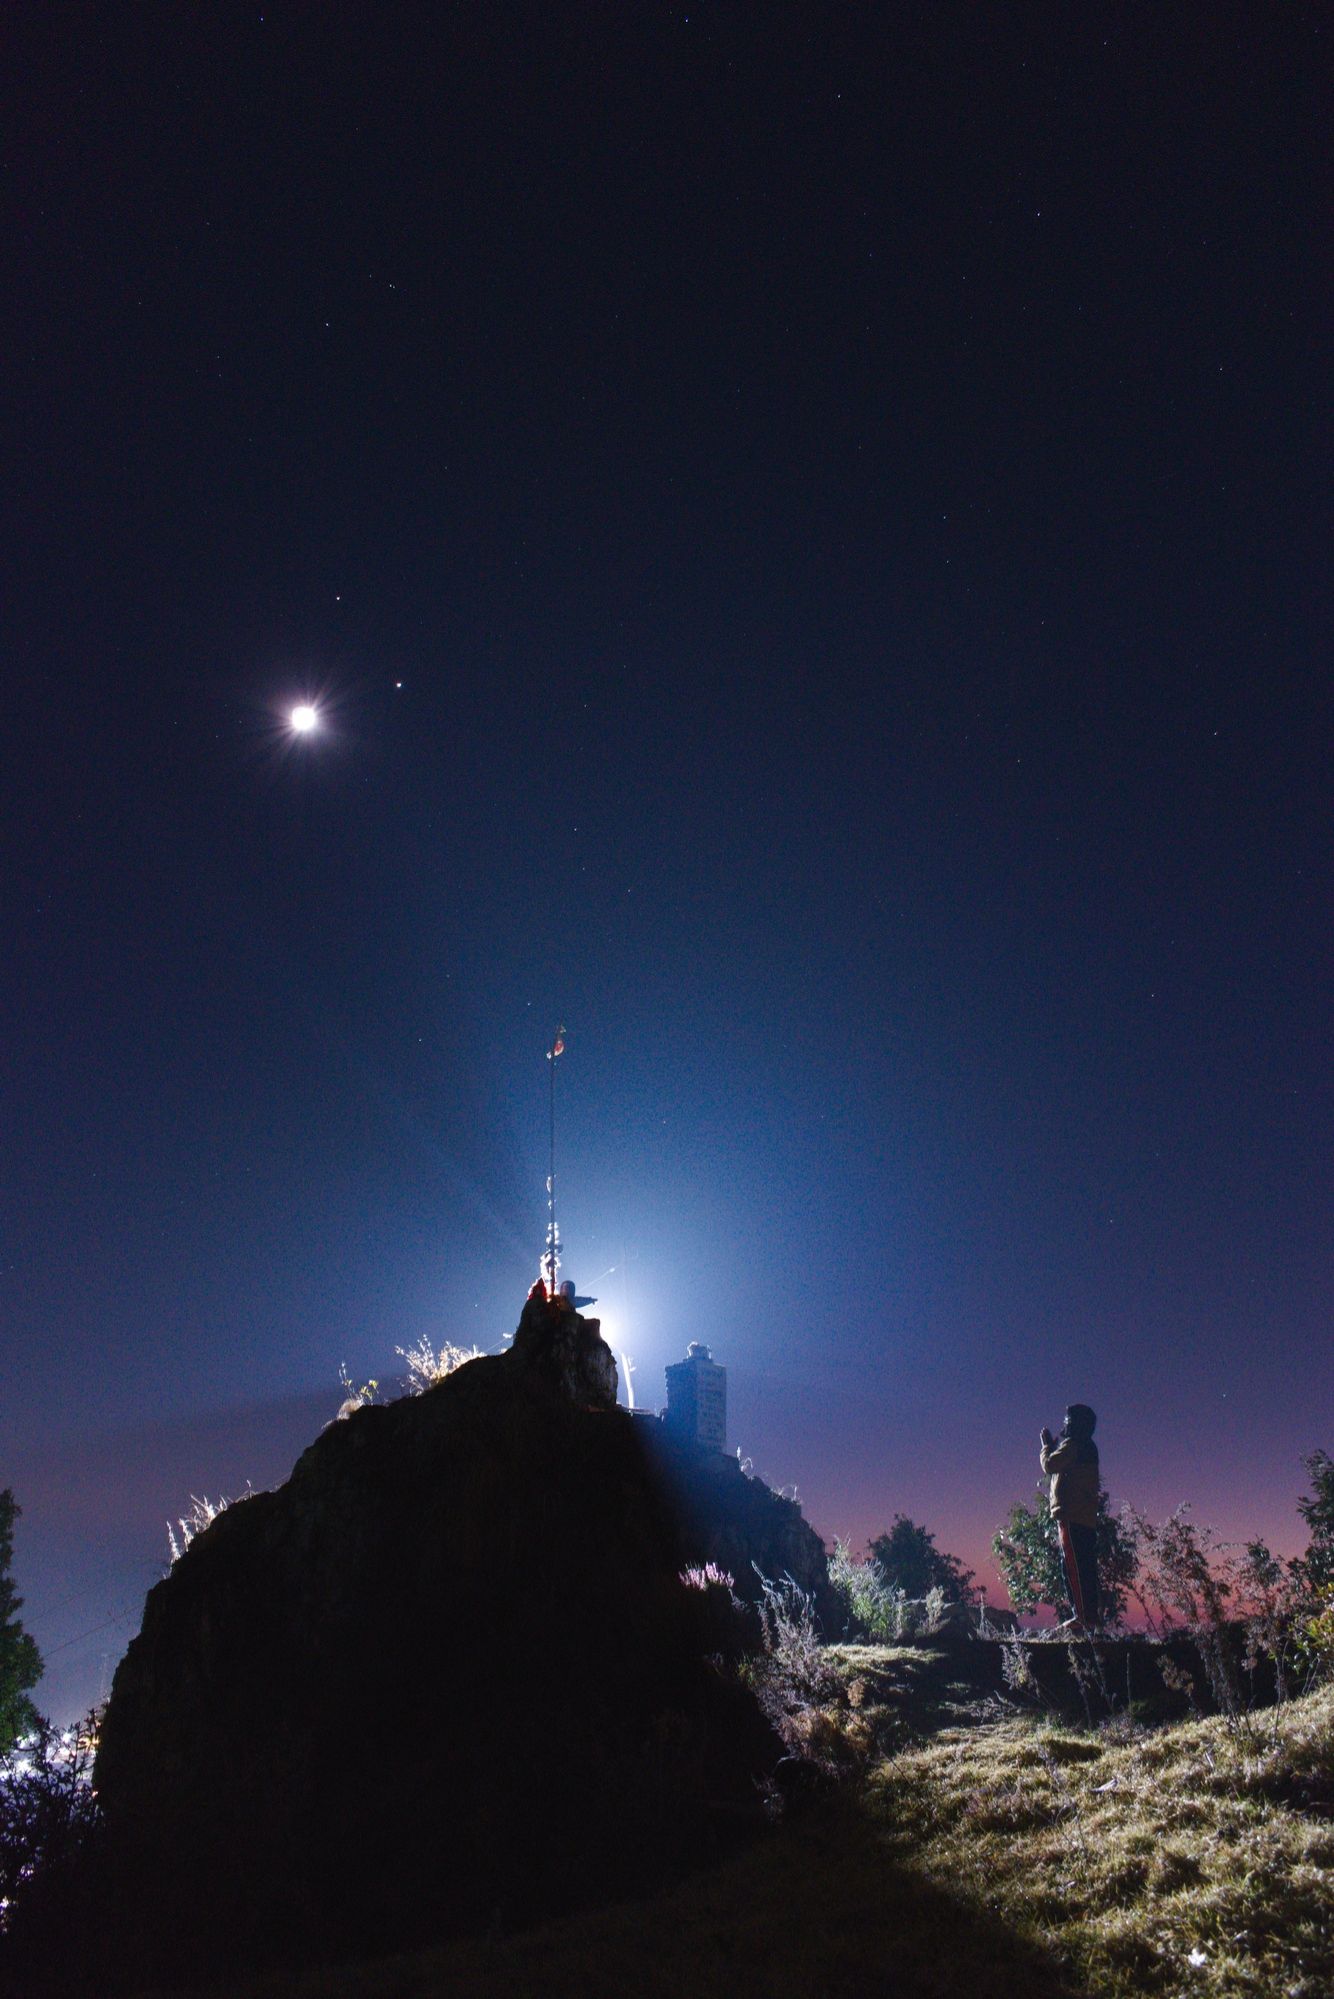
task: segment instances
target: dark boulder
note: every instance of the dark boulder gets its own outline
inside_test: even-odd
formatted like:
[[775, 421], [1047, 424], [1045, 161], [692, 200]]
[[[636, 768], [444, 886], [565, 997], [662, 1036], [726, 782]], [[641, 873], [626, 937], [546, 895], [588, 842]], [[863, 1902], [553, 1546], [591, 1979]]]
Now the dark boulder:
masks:
[[569, 1312], [558, 1326], [532, 1317], [509, 1354], [473, 1360], [423, 1396], [365, 1408], [324, 1431], [283, 1485], [220, 1513], [155, 1589], [113, 1685], [96, 1770], [119, 1923], [145, 1942], [133, 1969], [162, 1976], [290, 1957], [339, 1956], [530, 1919], [651, 1884], [706, 1857], [756, 1813], [757, 1788], [782, 1752], [747, 1691], [712, 1658], [698, 1593], [681, 1584], [683, 1565], [712, 1558], [744, 1579], [752, 1558], [814, 1578], [816, 1539], [795, 1509], [725, 1460], [693, 1464], [608, 1401], [596, 1325]]

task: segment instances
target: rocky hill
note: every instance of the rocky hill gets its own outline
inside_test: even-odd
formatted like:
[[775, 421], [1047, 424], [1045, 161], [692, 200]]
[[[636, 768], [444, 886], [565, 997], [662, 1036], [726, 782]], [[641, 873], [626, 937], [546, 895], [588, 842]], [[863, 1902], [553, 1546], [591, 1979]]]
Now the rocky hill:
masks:
[[692, 1451], [615, 1406], [615, 1367], [594, 1322], [531, 1300], [510, 1353], [473, 1360], [423, 1396], [365, 1408], [326, 1429], [283, 1485], [220, 1513], [149, 1596], [142, 1626], [116, 1674], [97, 1763], [116, 1928], [138, 1939], [115, 1944], [153, 1975], [178, 1976], [201, 1965], [370, 1952], [453, 1933], [499, 1928], [639, 1888], [711, 1855], [757, 1817], [757, 1787], [782, 1753], [744, 1688], [709, 1657], [719, 1641], [706, 1599], [680, 1581], [685, 1565], [715, 1560], [753, 1593], [752, 1563], [823, 1590], [824, 1550], [795, 1507], [718, 1455]]

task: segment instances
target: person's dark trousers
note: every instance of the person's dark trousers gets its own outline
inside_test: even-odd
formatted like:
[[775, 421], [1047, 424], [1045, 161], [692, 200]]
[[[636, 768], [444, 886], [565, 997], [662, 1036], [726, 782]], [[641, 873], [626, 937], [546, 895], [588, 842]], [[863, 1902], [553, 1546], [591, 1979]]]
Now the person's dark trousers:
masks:
[[1072, 1612], [1085, 1626], [1092, 1627], [1097, 1623], [1099, 1615], [1099, 1589], [1097, 1569], [1097, 1537], [1095, 1528], [1062, 1520], [1060, 1526], [1063, 1567]]

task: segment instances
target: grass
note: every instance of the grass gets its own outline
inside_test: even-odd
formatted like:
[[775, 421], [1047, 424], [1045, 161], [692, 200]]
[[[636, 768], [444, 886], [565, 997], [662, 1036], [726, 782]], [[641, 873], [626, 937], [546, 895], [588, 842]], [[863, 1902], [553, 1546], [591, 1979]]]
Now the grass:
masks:
[[841, 1711], [877, 1748], [862, 1780], [793, 1815], [758, 1844], [646, 1901], [585, 1913], [531, 1932], [355, 1967], [296, 1973], [226, 1989], [228, 1999], [591, 1999], [698, 1994], [698, 1999], [942, 1999], [958, 1993], [972, 1999], [1129, 1999], [1129, 1994], [1200, 1995], [1200, 1999], [1318, 1999], [1334, 1990], [1334, 1687], [1258, 1716], [1241, 1732], [1220, 1718], [1137, 1732], [1124, 1723], [1084, 1730], [1002, 1710], [973, 1662], [980, 1647], [832, 1648], [827, 1658], [851, 1689]]
[[943, 1885], [1050, 1955], [1082, 1992], [1112, 1996], [1152, 1993], [1315, 1999], [1334, 1984], [1334, 1692], [1326, 1689], [1277, 1713], [1268, 1729], [1240, 1737], [1221, 1719], [1180, 1724], [1129, 1740], [1015, 1720], [943, 1729], [933, 1742], [884, 1760], [872, 1773], [863, 1802], [869, 1826], [925, 1881]]

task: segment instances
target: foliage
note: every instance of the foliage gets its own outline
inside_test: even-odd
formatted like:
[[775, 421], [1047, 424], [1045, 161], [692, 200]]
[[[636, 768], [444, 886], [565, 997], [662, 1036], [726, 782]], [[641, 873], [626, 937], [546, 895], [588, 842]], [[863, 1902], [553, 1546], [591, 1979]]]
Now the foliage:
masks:
[[25, 1632], [17, 1614], [23, 1604], [9, 1575], [13, 1549], [13, 1525], [21, 1511], [10, 1488], [0, 1491], [0, 1753], [8, 1750], [15, 1740], [38, 1724], [37, 1712], [27, 1695], [38, 1682], [44, 1668], [34, 1640]]
[[[1046, 1606], [1062, 1612], [1068, 1601], [1060, 1555], [1059, 1536], [1046, 1489], [1039, 1486], [1033, 1509], [1018, 1501], [993, 1538], [992, 1548], [1011, 1603], [1017, 1611], [1030, 1611]], [[1100, 1490], [1097, 1529], [1097, 1559], [1103, 1623], [1115, 1626], [1123, 1621], [1139, 1567], [1138, 1526], [1133, 1516], [1112, 1514], [1107, 1493]]]
[[735, 1579], [730, 1573], [720, 1568], [710, 1560], [702, 1566], [690, 1566], [680, 1572], [680, 1580], [686, 1587], [699, 1591], [706, 1591], [715, 1587], [724, 1589], [730, 1593], [734, 1591]]
[[826, 1654], [819, 1638], [812, 1599], [789, 1575], [775, 1583], [755, 1568], [760, 1584], [761, 1650], [744, 1671], [760, 1707], [792, 1757], [830, 1775], [844, 1774], [864, 1758], [873, 1742], [870, 1728], [857, 1711], [859, 1702]]
[[1292, 1664], [1302, 1657], [1302, 1589], [1294, 1564], [1282, 1564], [1262, 1539], [1246, 1543], [1235, 1569], [1235, 1591], [1244, 1620], [1246, 1670], [1253, 1683], [1258, 1662], [1267, 1657], [1274, 1667], [1276, 1697], [1281, 1703], [1290, 1692], [1289, 1675]]
[[1140, 1514], [1132, 1512], [1141, 1546], [1141, 1565], [1136, 1591], [1150, 1630], [1159, 1635], [1177, 1624], [1192, 1631], [1226, 1622], [1228, 1601], [1234, 1586], [1233, 1566], [1226, 1549], [1221, 1546], [1210, 1528], [1191, 1522], [1189, 1505], [1183, 1503], [1159, 1527]]
[[948, 1602], [943, 1589], [933, 1585], [921, 1599], [913, 1599], [887, 1581], [877, 1561], [856, 1562], [847, 1543], [837, 1540], [828, 1565], [829, 1582], [844, 1607], [850, 1632], [875, 1643], [898, 1644], [933, 1633], [941, 1623]]
[[1310, 1531], [1311, 1539], [1306, 1554], [1294, 1565], [1307, 1590], [1315, 1592], [1334, 1584], [1334, 1460], [1325, 1450], [1318, 1450], [1302, 1460], [1313, 1487], [1312, 1492], [1298, 1502], [1298, 1511]]
[[339, 1374], [340, 1384], [344, 1392], [344, 1398], [336, 1414], [335, 1421], [344, 1420], [363, 1407], [372, 1405], [377, 1401], [379, 1381], [373, 1378], [360, 1386], [354, 1386], [345, 1363], [340, 1363]]
[[[446, 1342], [437, 1350], [426, 1335], [422, 1336], [412, 1349], [395, 1348], [397, 1356], [406, 1362], [409, 1370], [404, 1382], [410, 1394], [419, 1395], [444, 1380], [459, 1367], [482, 1354], [479, 1348], [468, 1349]], [[372, 1390], [377, 1384], [370, 1383]]]
[[0, 1930], [4, 1929], [17, 1898], [35, 1877], [73, 1858], [83, 1847], [99, 1818], [91, 1781], [99, 1718], [96, 1710], [74, 1727], [59, 1729], [39, 1716], [33, 1729], [0, 1757]]
[[[1160, 1635], [1172, 1627], [1188, 1631], [1202, 1660], [1216, 1705], [1235, 1727], [1251, 1728], [1250, 1714], [1267, 1696], [1267, 1689], [1257, 1695], [1256, 1670], [1265, 1659], [1272, 1665], [1275, 1696], [1280, 1703], [1290, 1696], [1294, 1671], [1314, 1681], [1334, 1665], [1334, 1618], [1328, 1631], [1322, 1622], [1322, 1591], [1311, 1588], [1309, 1565], [1303, 1561], [1281, 1562], [1261, 1539], [1237, 1547], [1220, 1543], [1210, 1528], [1194, 1524], [1183, 1504], [1160, 1526], [1132, 1513], [1143, 1557], [1136, 1593], [1150, 1630]], [[1327, 1597], [1334, 1604], [1334, 1585], [1328, 1586]]]
[[[1189, 1505], [1182, 1504], [1159, 1526], [1136, 1512], [1133, 1516], [1143, 1552], [1136, 1592], [1150, 1630], [1160, 1634], [1173, 1627], [1184, 1627], [1194, 1640], [1218, 1708], [1234, 1724], [1240, 1721], [1245, 1709], [1230, 1630], [1230, 1605], [1239, 1592], [1238, 1564], [1232, 1552], [1217, 1540], [1212, 1529], [1191, 1522]], [[1255, 1543], [1257, 1553], [1251, 1566], [1267, 1591], [1272, 1584], [1266, 1549]]]
[[896, 1614], [902, 1599], [901, 1594], [890, 1589], [877, 1565], [869, 1561], [856, 1562], [846, 1541], [836, 1540], [828, 1564], [829, 1581], [842, 1606], [852, 1632], [857, 1636], [887, 1644], [897, 1640]]
[[931, 1590], [939, 1589], [947, 1602], [970, 1604], [977, 1600], [974, 1572], [965, 1569], [959, 1559], [936, 1548], [933, 1533], [901, 1513], [896, 1515], [888, 1533], [881, 1534], [870, 1543], [869, 1558], [879, 1567], [887, 1584], [909, 1598], [924, 1599]]
[[1314, 1608], [1298, 1628], [1298, 1644], [1300, 1657], [1323, 1679], [1334, 1678], [1334, 1583], [1322, 1587], [1315, 1593]]
[[181, 1558], [193, 1540], [223, 1512], [227, 1510], [231, 1502], [223, 1495], [216, 1502], [204, 1497], [192, 1495], [190, 1511], [184, 1516], [178, 1517], [176, 1525], [180, 1530], [179, 1538], [170, 1521], [167, 1528], [171, 1560], [173, 1564]]

